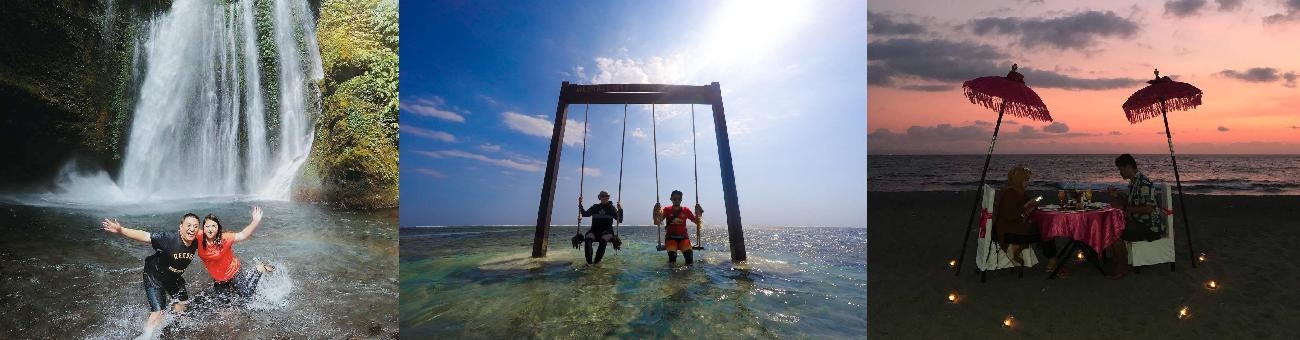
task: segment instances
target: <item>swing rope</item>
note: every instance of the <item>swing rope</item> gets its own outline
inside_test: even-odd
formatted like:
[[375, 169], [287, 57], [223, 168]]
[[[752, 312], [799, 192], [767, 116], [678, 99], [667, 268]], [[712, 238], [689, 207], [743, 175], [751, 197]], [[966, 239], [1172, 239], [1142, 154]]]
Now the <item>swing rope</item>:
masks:
[[[590, 104], [586, 104], [584, 111], [583, 136], [583, 144], [580, 169], [580, 185], [578, 203], [581, 212], [583, 206], [583, 202], [585, 175], [585, 158], [587, 143], [587, 135], [588, 113]], [[577, 218], [577, 223], [575, 227], [575, 240], [582, 238], [580, 229], [583, 217], [580, 211]]]
[[[691, 104], [692, 132], [692, 149], [694, 160], [694, 174], [695, 196], [695, 202], [697, 209], [700, 205], [699, 196], [698, 173], [698, 156], [696, 144], [696, 138], [695, 115], [694, 104]], [[702, 227], [699, 222], [702, 222], [702, 213], [698, 211], [695, 211], [696, 215], [697, 239], [701, 244], [698, 246], [693, 248], [703, 250], [703, 240], [701, 236], [701, 231]]]
[[[652, 107], [652, 143], [654, 154], [655, 180], [656, 206], [661, 206], [660, 186], [658, 170], [659, 170], [657, 159], [657, 123], [655, 109], [655, 105], [651, 103]], [[656, 220], [658, 246], [662, 251], [663, 245], [663, 234], [661, 226], [662, 218]], [[662, 211], [656, 210], [653, 215], [658, 216]]]
[[[619, 176], [617, 194], [616, 200], [617, 204], [621, 206], [621, 194], [623, 183], [623, 175], [624, 153], [626, 142], [628, 108], [628, 104], [625, 103], [624, 114], [622, 137], [621, 141], [620, 150]], [[621, 223], [620, 219], [615, 219], [614, 234], [617, 235], [617, 228]]]

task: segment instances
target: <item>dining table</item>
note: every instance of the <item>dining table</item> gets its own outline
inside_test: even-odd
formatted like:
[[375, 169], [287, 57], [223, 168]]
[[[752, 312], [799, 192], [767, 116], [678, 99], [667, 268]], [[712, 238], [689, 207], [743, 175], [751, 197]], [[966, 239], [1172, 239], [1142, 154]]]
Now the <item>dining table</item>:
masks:
[[1077, 249], [1082, 250], [1089, 261], [1093, 263], [1102, 274], [1106, 274], [1100, 263], [1099, 253], [1119, 240], [1125, 226], [1126, 218], [1123, 210], [1109, 205], [1097, 204], [1081, 209], [1073, 209], [1050, 206], [1039, 207], [1029, 214], [1029, 221], [1038, 226], [1044, 240], [1050, 241], [1058, 237], [1063, 237], [1069, 240], [1062, 252], [1058, 256], [1058, 265], [1047, 278], [1054, 279], [1069, 255]]

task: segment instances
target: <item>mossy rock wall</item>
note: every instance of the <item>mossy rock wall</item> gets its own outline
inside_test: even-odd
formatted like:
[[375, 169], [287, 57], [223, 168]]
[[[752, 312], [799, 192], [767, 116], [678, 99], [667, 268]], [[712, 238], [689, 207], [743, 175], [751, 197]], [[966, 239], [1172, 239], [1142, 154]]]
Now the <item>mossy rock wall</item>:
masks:
[[312, 155], [296, 185], [295, 195], [298, 200], [317, 201], [350, 208], [377, 208], [398, 206], [398, 164], [398, 7], [396, 1], [370, 0], [327, 0], [322, 2], [317, 27], [324, 73], [322, 111], [316, 121]]

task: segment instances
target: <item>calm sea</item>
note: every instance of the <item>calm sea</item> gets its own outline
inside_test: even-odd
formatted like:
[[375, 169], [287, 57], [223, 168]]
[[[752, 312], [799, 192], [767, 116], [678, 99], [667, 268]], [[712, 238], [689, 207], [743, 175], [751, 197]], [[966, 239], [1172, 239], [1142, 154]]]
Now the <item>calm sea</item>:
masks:
[[866, 228], [773, 227], [745, 229], [748, 262], [740, 264], [730, 262], [724, 226], [710, 226], [704, 230], [704, 251], [698, 251], [695, 265], [666, 265], [666, 254], [656, 251], [655, 227], [619, 227], [624, 242], [622, 251], [609, 250], [601, 264], [590, 267], [568, 241], [575, 231], [574, 226], [553, 226], [548, 254], [544, 259], [530, 259], [533, 228], [529, 227], [482, 227], [404, 228], [400, 229], [401, 336], [419, 338], [645, 338], [774, 339], [778, 338], [859, 339], [866, 333]]
[[[1300, 195], [1300, 155], [1178, 155], [1179, 173], [1185, 193], [1220, 195]], [[868, 160], [868, 191], [968, 191], [977, 188], [985, 155], [869, 155]], [[994, 155], [989, 168], [988, 183], [996, 188], [1005, 182], [1007, 173], [1014, 165], [1025, 165], [1033, 171], [1030, 190], [1048, 190], [1078, 188], [1104, 189], [1109, 186], [1123, 187], [1127, 182], [1122, 179], [1114, 165], [1115, 155]], [[1158, 155], [1134, 155], [1141, 169], [1152, 181], [1174, 183], [1174, 171], [1168, 154]]]

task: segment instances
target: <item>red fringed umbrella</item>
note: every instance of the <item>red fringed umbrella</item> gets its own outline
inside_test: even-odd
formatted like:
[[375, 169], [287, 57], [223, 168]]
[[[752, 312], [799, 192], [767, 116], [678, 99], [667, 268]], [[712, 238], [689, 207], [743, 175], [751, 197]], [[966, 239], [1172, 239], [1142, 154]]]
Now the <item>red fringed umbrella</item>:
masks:
[[[1156, 117], [1158, 115], [1162, 117], [1164, 122], [1169, 149], [1179, 195], [1180, 208], [1190, 255], [1194, 257], [1195, 252], [1191, 242], [1190, 229], [1182, 188], [1166, 112], [1173, 110], [1190, 110], [1202, 104], [1202, 91], [1191, 84], [1174, 81], [1167, 76], [1159, 77], [1159, 71], [1155, 70], [1155, 79], [1147, 82], [1148, 86], [1139, 90], [1129, 97], [1123, 106], [1127, 118], [1132, 125], [1144, 120]], [[1196, 267], [1196, 262], [1193, 257], [1191, 266]]]
[[988, 150], [974, 204], [966, 228], [966, 234], [963, 238], [962, 249], [955, 267], [957, 275], [959, 275], [971, 229], [970, 227], [978, 211], [980, 195], [978, 194], [985, 181], [992, 154], [1003, 117], [1008, 113], [1014, 116], [1039, 121], [1051, 122], [1052, 118], [1046, 106], [1038, 95], [1025, 84], [1023, 75], [1017, 72], [1018, 65], [1013, 64], [1011, 71], [1005, 76], [990, 76], [973, 79], [963, 83], [963, 93], [973, 103], [998, 111], [998, 118]]

